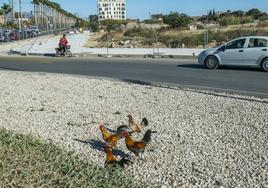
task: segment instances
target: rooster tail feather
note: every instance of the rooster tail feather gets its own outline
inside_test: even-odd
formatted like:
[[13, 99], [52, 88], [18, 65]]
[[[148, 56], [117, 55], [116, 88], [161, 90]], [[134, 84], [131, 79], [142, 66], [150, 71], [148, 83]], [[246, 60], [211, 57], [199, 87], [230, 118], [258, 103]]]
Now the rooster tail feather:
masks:
[[157, 133], [157, 131], [148, 130], [147, 132], [146, 130], [145, 136], [144, 134], [143, 141], [146, 143], [144, 144], [148, 144], [151, 140], [151, 134], [153, 133]]
[[148, 122], [147, 118], [143, 118], [141, 123], [145, 126], [148, 126]]
[[121, 135], [121, 133], [129, 131], [129, 127], [126, 125], [122, 125], [118, 127], [116, 133], [119, 135]]

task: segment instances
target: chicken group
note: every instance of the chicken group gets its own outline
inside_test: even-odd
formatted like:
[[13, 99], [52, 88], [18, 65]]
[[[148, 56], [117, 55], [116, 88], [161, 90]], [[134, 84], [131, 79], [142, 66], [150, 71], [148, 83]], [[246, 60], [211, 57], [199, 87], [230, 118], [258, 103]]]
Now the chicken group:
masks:
[[125, 139], [126, 148], [137, 156], [145, 151], [147, 145], [150, 143], [151, 139], [151, 135], [152, 133], [156, 133], [156, 131], [152, 131], [151, 129], [147, 130], [141, 140], [137, 141], [132, 138], [132, 134], [137, 133], [141, 133], [141, 132], [144, 128], [148, 126], [148, 120], [144, 117], [140, 123], [135, 122], [133, 117], [131, 116], [133, 115], [128, 115], [128, 125], [125, 125], [119, 126], [114, 134], [109, 131], [104, 125], [105, 124], [100, 124], [99, 126], [100, 132], [101, 130], [102, 137], [105, 143], [104, 150], [106, 154], [105, 168], [109, 165], [117, 165], [123, 168], [127, 165], [131, 164], [133, 162], [125, 158], [118, 159], [114, 156], [113, 152], [114, 150], [117, 146], [118, 141], [121, 139]]

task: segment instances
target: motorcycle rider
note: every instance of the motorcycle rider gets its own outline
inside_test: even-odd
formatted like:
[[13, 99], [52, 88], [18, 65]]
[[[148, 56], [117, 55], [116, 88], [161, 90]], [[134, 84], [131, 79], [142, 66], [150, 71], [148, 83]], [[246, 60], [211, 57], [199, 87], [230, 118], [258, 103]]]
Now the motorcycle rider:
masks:
[[60, 48], [63, 52], [64, 54], [66, 51], [67, 46], [68, 42], [68, 41], [65, 34], [60, 38], [59, 45]]

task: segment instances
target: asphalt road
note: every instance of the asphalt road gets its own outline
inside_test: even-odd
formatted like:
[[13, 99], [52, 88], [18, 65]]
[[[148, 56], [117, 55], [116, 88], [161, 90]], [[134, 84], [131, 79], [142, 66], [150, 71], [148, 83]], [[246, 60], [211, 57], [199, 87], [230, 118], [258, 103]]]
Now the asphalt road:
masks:
[[184, 86], [192, 88], [205, 89], [209, 90], [214, 89], [229, 91], [242, 94], [268, 98], [268, 73], [264, 72], [256, 68], [250, 68], [226, 67], [216, 70], [209, 70], [204, 68], [197, 64], [196, 60], [190, 59], [139, 59], [91, 58], [84, 59], [74, 58], [28, 57], [0, 57], [0, 70], [26, 71], [37, 72], [59, 73], [92, 76], [108, 77], [136, 83], [143, 83], [143, 82]]

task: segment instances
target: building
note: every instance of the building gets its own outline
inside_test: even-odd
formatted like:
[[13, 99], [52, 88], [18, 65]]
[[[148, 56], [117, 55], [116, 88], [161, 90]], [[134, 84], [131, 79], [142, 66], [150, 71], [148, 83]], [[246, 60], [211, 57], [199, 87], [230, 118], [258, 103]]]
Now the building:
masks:
[[125, 0], [98, 0], [98, 17], [99, 21], [107, 19], [122, 20], [126, 20], [126, 4]]
[[163, 14], [161, 13], [159, 14], [152, 14], [151, 17], [152, 20], [162, 20], [163, 16]]

